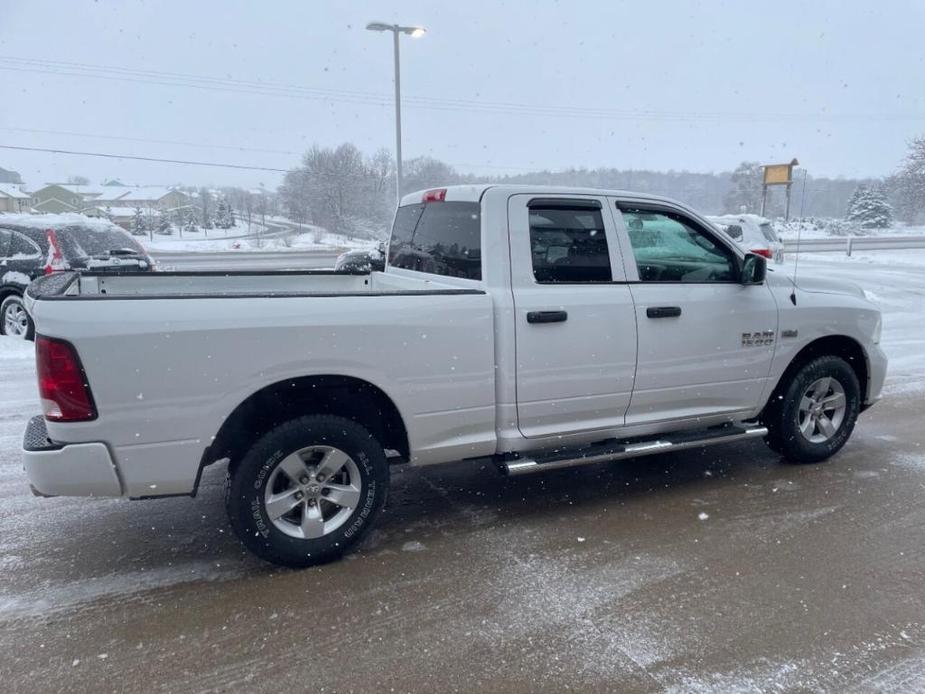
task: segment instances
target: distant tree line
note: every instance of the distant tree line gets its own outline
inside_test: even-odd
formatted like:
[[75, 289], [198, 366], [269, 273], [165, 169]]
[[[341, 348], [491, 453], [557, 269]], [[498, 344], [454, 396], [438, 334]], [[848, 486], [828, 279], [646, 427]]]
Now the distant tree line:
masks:
[[[382, 149], [368, 156], [349, 142], [333, 149], [315, 145], [303, 156], [301, 165], [289, 171], [278, 191], [278, 208], [292, 220], [321, 226], [333, 232], [372, 238], [385, 236], [394, 208], [394, 166], [390, 151]], [[682, 171], [661, 172], [612, 168], [549, 170], [501, 176], [476, 176], [462, 173], [446, 163], [426, 156], [404, 161], [402, 194], [442, 185], [479, 182], [544, 184], [630, 190], [673, 197], [706, 213], [760, 212], [762, 200], [762, 168], [759, 162], [743, 162], [733, 172], [701, 173]], [[882, 223], [886, 207], [902, 221], [915, 222], [925, 217], [925, 136], [912, 142], [908, 157], [896, 175], [883, 179], [858, 179], [815, 177], [799, 169], [795, 169], [790, 215], [857, 220], [860, 208], [879, 210], [874, 216]], [[770, 191], [766, 211], [768, 217], [784, 216], [784, 190], [780, 187]], [[856, 199], [862, 190], [863, 205]]]

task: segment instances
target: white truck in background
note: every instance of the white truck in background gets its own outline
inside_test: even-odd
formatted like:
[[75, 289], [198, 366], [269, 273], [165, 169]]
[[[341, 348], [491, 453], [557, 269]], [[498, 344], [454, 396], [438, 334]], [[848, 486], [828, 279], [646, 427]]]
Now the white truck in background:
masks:
[[794, 462], [823, 461], [844, 446], [861, 411], [879, 398], [887, 364], [879, 345], [881, 316], [859, 288], [773, 273], [759, 256], [747, 253], [695, 212], [672, 200], [627, 192], [499, 185], [467, 185], [405, 195], [396, 213], [385, 271], [358, 275], [321, 271], [262, 273], [55, 274], [31, 285], [26, 300], [35, 322], [39, 388], [44, 410], [26, 429], [23, 457], [28, 478], [36, 494], [141, 497], [195, 494], [204, 467], [221, 460], [228, 463], [227, 507], [231, 524], [245, 546], [270, 562], [306, 567], [338, 556], [357, 544], [385, 502], [392, 462], [426, 465], [465, 459], [494, 461], [510, 475], [755, 438]]

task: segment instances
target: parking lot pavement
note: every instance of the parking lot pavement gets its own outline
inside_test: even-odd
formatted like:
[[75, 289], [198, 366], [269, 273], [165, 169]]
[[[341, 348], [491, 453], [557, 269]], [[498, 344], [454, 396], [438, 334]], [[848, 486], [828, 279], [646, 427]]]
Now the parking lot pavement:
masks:
[[339, 563], [299, 572], [274, 569], [244, 555], [224, 522], [220, 469], [210, 470], [200, 498], [137, 502], [73, 499], [38, 499], [28, 496], [18, 461], [18, 435], [36, 405], [24, 359], [0, 360], [4, 393], [0, 432], [0, 676], [18, 691], [228, 691], [247, 685], [249, 692], [313, 685], [323, 690], [593, 690], [814, 689], [833, 690], [925, 687], [925, 558], [922, 553], [925, 512], [925, 434], [921, 426], [921, 396], [891, 398], [867, 412], [849, 446], [833, 462], [817, 466], [785, 466], [760, 444], [733, 446], [511, 479], [470, 464], [396, 470], [389, 512], [360, 553]]
[[38, 410], [29, 344], [0, 344], [0, 680], [7, 691], [23, 692], [352, 691], [925, 691], [925, 438], [923, 392], [907, 342], [923, 336], [887, 322], [883, 338], [902, 339], [899, 377], [890, 381], [886, 399], [864, 414], [849, 445], [829, 463], [810, 466], [785, 465], [759, 442], [506, 479], [491, 468], [465, 462], [424, 469], [397, 468], [388, 510], [359, 553], [339, 562], [303, 571], [280, 570], [244, 554], [224, 520], [221, 470], [209, 469], [199, 497], [141, 501], [32, 498], [19, 465], [19, 442], [27, 417]]

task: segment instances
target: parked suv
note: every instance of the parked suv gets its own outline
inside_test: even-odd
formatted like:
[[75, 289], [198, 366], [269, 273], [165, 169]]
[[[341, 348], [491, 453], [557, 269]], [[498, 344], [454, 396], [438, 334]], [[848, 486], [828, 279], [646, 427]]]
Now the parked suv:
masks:
[[752, 214], [740, 214], [736, 215], [710, 216], [706, 218], [722, 230], [742, 247], [746, 251], [761, 255], [779, 264], [784, 262], [784, 247], [777, 235], [770, 221], [763, 217]]
[[92, 219], [76, 214], [64, 215], [0, 215], [0, 334], [29, 339], [34, 338], [34, 324], [23, 302], [24, 289], [37, 277], [63, 270], [91, 270], [95, 272], [132, 271], [152, 271], [155, 264], [141, 245], [121, 228], [107, 221]]

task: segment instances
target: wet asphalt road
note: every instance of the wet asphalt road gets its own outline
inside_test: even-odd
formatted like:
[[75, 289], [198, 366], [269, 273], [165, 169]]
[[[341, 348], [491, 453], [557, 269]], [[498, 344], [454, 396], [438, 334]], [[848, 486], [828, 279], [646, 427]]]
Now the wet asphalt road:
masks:
[[[884, 401], [862, 416], [852, 441], [834, 460], [817, 466], [788, 466], [758, 442], [506, 479], [490, 468], [460, 463], [426, 469], [399, 468], [394, 471], [390, 506], [360, 552], [338, 563], [299, 572], [272, 568], [243, 553], [226, 524], [222, 500], [223, 469], [209, 470], [198, 497], [149, 501], [38, 499], [28, 496], [17, 453], [22, 427], [37, 407], [28, 350], [0, 344], [0, 676], [5, 692], [389, 691], [924, 691], [925, 680], [925, 382], [909, 347], [921, 354], [925, 332], [886, 322], [884, 342], [894, 339], [899, 367]], [[895, 287], [922, 282], [912, 273]], [[887, 305], [889, 289], [876, 288]]]

